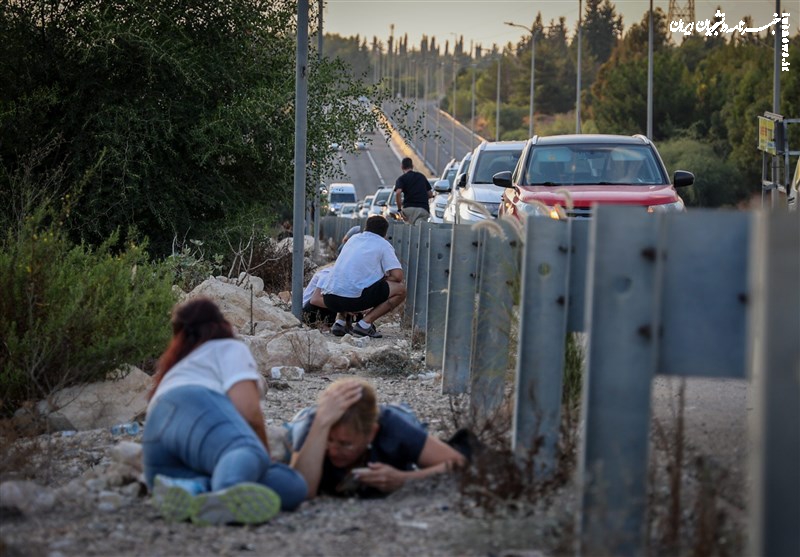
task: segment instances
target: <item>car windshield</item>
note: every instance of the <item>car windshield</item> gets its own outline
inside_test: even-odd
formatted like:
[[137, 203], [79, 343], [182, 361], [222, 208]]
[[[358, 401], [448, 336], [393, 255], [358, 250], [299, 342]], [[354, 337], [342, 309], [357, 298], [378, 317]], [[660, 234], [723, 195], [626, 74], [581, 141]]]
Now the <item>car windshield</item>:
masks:
[[612, 144], [580, 144], [576, 145], [556, 145], [535, 147], [527, 163], [523, 185], [658, 185], [666, 183], [666, 179], [662, 172], [652, 149], [648, 145]]
[[350, 193], [346, 193], [332, 192], [330, 195], [330, 203], [337, 203], [352, 202], [354, 199], [354, 194]]
[[458, 169], [455, 167], [451, 167], [447, 172], [444, 178], [445, 179], [449, 182], [451, 188], [454, 184], [455, 176], [456, 176], [457, 172]]
[[391, 190], [387, 189], [381, 189], [383, 190], [378, 190], [375, 196], [373, 201], [373, 205], [377, 206], [381, 202], [385, 202], [388, 200]]
[[513, 171], [521, 154], [522, 146], [512, 150], [488, 150], [484, 151], [478, 156], [472, 181], [473, 184], [492, 184], [492, 178], [496, 173], [504, 171]]
[[343, 204], [341, 208], [341, 210], [342, 214], [346, 214], [353, 213], [355, 210], [357, 206], [356, 205], [348, 204]]

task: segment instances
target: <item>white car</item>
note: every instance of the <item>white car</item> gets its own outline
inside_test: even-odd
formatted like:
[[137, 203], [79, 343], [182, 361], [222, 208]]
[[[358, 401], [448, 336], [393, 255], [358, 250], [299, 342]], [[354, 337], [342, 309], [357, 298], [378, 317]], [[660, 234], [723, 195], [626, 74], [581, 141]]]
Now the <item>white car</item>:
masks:
[[342, 218], [348, 218], [352, 219], [354, 218], [358, 218], [358, 204], [353, 202], [354, 203], [343, 203], [340, 208], [338, 216]]
[[361, 218], [365, 218], [369, 217], [369, 213], [374, 195], [367, 195], [364, 199], [359, 210], [358, 216]]
[[[513, 171], [527, 142], [523, 141], [511, 141], [489, 142], [484, 141], [474, 150], [466, 173], [459, 173], [443, 217], [444, 222], [457, 223], [474, 223], [487, 218], [487, 213], [493, 218], [497, 217], [503, 193], [492, 182], [493, 174], [504, 171]], [[462, 199], [483, 205], [483, 211], [471, 204], [461, 203]]]
[[379, 187], [375, 192], [369, 212], [369, 216], [382, 214], [382, 207], [387, 204], [393, 190], [393, 187]]

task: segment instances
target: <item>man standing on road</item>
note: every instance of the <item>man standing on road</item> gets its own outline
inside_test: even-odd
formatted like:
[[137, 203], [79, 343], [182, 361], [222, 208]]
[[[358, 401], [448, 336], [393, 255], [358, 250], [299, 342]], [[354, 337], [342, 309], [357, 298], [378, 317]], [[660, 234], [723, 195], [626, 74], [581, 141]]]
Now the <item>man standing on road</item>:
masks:
[[405, 221], [412, 225], [419, 221], [426, 221], [430, 217], [429, 208], [429, 199], [435, 196], [429, 182], [424, 175], [414, 170], [412, 159], [407, 157], [402, 159], [401, 166], [403, 173], [397, 180], [395, 186], [396, 200], [398, 211]]
[[312, 304], [327, 308], [339, 314], [330, 332], [336, 336], [343, 336], [347, 332], [344, 314], [370, 310], [351, 327], [354, 335], [376, 338], [383, 336], [376, 329], [374, 322], [404, 301], [406, 294], [403, 271], [392, 246], [385, 238], [389, 224], [383, 216], [375, 215], [368, 218], [364, 232], [354, 236], [345, 244], [330, 274], [311, 299]]

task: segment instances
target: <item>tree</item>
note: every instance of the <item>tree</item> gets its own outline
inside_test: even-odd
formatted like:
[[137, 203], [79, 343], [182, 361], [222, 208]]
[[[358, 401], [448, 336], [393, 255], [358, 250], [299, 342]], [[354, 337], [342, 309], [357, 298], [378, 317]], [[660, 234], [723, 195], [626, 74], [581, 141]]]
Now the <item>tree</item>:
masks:
[[583, 30], [583, 39], [586, 43], [589, 51], [596, 61], [601, 64], [608, 60], [618, 40], [622, 35], [623, 27], [622, 16], [616, 14], [616, 10], [609, 0], [587, 0], [584, 17], [582, 24]]
[[[295, 3], [289, 0], [234, 3], [217, 0], [129, 0], [125, 2], [98, 0], [21, 0], [2, 4], [0, 16], [0, 195], [12, 194], [14, 185], [8, 178], [18, 168], [20, 158], [54, 139], [58, 146], [43, 165], [43, 172], [60, 168], [75, 203], [70, 216], [74, 236], [98, 244], [116, 229], [134, 226], [149, 236], [155, 252], [168, 252], [173, 235], [200, 228], [218, 230], [226, 219], [246, 209], [263, 214], [292, 197], [294, 146]], [[379, 93], [354, 80], [339, 61], [326, 59], [319, 63], [311, 59], [310, 74], [308, 153], [311, 174], [319, 178], [334, 158], [327, 145], [334, 141], [351, 145], [363, 125], [375, 125], [376, 117], [355, 100], [362, 94], [379, 101]], [[7, 226], [10, 206], [0, 207], [0, 226]]]

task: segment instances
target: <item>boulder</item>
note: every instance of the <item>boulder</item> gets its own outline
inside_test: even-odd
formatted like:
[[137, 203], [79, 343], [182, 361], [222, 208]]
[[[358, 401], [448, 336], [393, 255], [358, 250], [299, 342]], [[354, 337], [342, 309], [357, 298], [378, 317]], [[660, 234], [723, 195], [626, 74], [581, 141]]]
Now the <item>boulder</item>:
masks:
[[7, 481], [0, 484], [0, 506], [7, 508], [16, 509], [27, 515], [50, 510], [55, 504], [56, 500], [55, 491], [48, 487], [42, 486], [30, 481]]
[[136, 367], [128, 366], [124, 376], [117, 379], [62, 389], [36, 405], [38, 413], [47, 417], [51, 430], [87, 430], [112, 427], [117, 424], [133, 422], [147, 410], [147, 395], [151, 386], [151, 377]]
[[264, 282], [262, 278], [242, 272], [238, 278], [237, 284], [242, 288], [249, 291], [250, 287], [252, 284], [253, 294], [257, 296], [264, 291]]
[[[277, 243], [277, 247], [282, 250], [285, 250], [289, 252], [293, 250], [293, 237], [287, 237]], [[313, 251], [314, 241], [314, 237], [306, 235], [304, 238], [304, 253], [308, 254]]]
[[[197, 296], [207, 296], [216, 302], [225, 316], [234, 326], [238, 330], [245, 334], [250, 334], [251, 298], [250, 290], [238, 287], [232, 284], [224, 283], [214, 278], [209, 278], [198, 286], [186, 296], [190, 299]], [[274, 332], [299, 326], [300, 322], [293, 315], [274, 306], [267, 297], [258, 297], [252, 296], [252, 315], [256, 327]]]
[[324, 335], [316, 329], [299, 328], [294, 330], [285, 331], [272, 336], [243, 336], [242, 338], [249, 346], [260, 369], [267, 370], [277, 366], [295, 366], [310, 370], [322, 369], [330, 355], [327, 342]]

